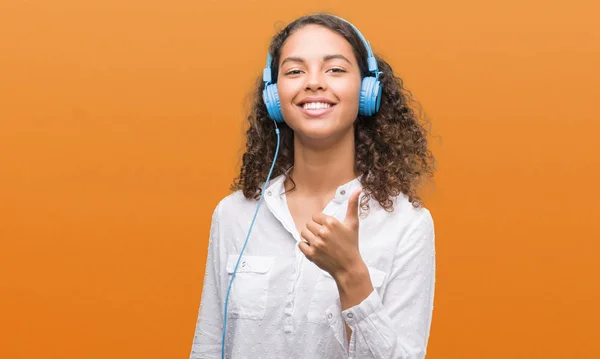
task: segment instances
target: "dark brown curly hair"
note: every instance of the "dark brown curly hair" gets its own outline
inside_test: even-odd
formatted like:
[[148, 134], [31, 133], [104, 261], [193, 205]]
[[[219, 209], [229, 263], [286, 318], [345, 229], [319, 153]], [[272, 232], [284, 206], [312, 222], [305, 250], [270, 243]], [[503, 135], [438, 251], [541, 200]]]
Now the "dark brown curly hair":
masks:
[[[408, 105], [416, 102], [412, 100], [410, 92], [404, 88], [402, 79], [395, 76], [390, 65], [376, 54], [379, 69], [382, 73], [379, 78], [382, 88], [382, 95], [380, 108], [376, 114], [370, 117], [359, 115], [355, 123], [355, 173], [360, 173], [364, 196], [360, 204], [361, 209], [369, 210], [368, 200], [372, 197], [387, 211], [393, 211], [393, 198], [403, 193], [415, 207], [421, 207], [421, 198], [417, 192], [427, 179], [432, 179], [435, 171], [435, 159], [428, 147], [427, 136], [428, 132], [420, 122], [417, 113]], [[275, 153], [277, 142], [273, 120], [269, 116], [262, 97], [263, 85], [262, 76], [257, 79], [257, 86], [252, 98], [252, 107], [248, 117], [249, 127], [246, 132], [246, 150], [242, 157], [242, 163], [239, 175], [230, 187], [232, 191], [242, 190], [245, 197], [259, 199]], [[354, 30], [348, 23], [332, 15], [321, 13], [301, 17], [290, 23], [273, 37], [269, 49], [272, 59], [272, 83], [276, 83], [281, 49], [288, 37], [296, 31], [309, 24], [320, 25], [341, 35], [351, 44], [363, 77], [369, 75], [367, 60], [367, 51], [363, 43]], [[283, 174], [294, 183], [287, 170], [294, 164], [294, 132], [286, 123], [278, 124], [281, 137], [280, 149], [271, 178]]]

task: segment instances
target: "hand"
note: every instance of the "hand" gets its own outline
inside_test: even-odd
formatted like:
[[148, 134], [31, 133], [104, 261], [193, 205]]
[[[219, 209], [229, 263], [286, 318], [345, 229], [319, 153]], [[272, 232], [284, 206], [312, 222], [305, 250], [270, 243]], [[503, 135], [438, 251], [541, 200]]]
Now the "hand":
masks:
[[322, 269], [330, 273], [335, 280], [340, 276], [351, 271], [356, 267], [364, 264], [359, 252], [358, 239], [359, 231], [358, 202], [362, 189], [359, 189], [352, 193], [348, 201], [348, 207], [345, 219], [342, 223], [335, 218], [321, 213], [315, 213], [300, 234], [303, 241], [299, 244], [299, 248], [308, 259]]

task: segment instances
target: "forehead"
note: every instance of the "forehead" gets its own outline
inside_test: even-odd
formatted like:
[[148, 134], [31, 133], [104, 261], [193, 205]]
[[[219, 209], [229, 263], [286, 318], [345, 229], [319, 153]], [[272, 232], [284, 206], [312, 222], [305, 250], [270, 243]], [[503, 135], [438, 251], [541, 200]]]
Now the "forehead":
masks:
[[352, 47], [348, 41], [341, 35], [331, 30], [319, 25], [310, 24], [303, 27], [296, 31], [287, 38], [281, 50], [280, 57], [280, 62], [288, 56], [296, 56], [308, 59], [313, 58], [322, 58], [324, 55], [339, 54], [345, 55], [350, 61], [355, 61]]

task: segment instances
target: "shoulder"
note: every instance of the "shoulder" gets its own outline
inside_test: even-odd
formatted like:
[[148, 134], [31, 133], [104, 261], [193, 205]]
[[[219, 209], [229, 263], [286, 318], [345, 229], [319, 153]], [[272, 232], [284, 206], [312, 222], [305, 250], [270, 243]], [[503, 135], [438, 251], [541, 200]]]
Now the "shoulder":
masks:
[[391, 198], [393, 205], [393, 211], [390, 212], [385, 210], [376, 200], [372, 199], [369, 201], [370, 209], [382, 214], [387, 218], [386, 220], [393, 222], [398, 231], [402, 233], [410, 233], [410, 232], [433, 229], [434, 225], [433, 217], [429, 209], [424, 206], [416, 207], [409, 201], [408, 196], [401, 193], [397, 196]]
[[[214, 214], [221, 218], [237, 220], [241, 217], [248, 216], [252, 216], [258, 203], [258, 200], [254, 198], [246, 198], [242, 190], [236, 190], [221, 199], [216, 206]], [[281, 182], [284, 177], [281, 175], [270, 180], [266, 188], [269, 189], [271, 185]], [[265, 188], [265, 181], [259, 184], [261, 188]], [[261, 207], [265, 207], [264, 198]]]
[[391, 270], [388, 266], [397, 258], [404, 261], [419, 253], [431, 253], [434, 249], [434, 243], [433, 220], [431, 212], [424, 206], [416, 207], [409, 201], [407, 196], [401, 194], [395, 197], [390, 198], [393, 203], [393, 211], [385, 210], [378, 201], [371, 198], [369, 202], [370, 209], [369, 213], [362, 223], [360, 228], [363, 234], [361, 246], [361, 253], [368, 262], [383, 270]]
[[236, 191], [231, 193], [222, 198], [217, 204], [214, 209], [213, 218], [223, 219], [225, 217], [238, 214], [243, 211], [248, 207], [257, 205], [255, 200], [246, 198], [241, 190]]
[[397, 203], [395, 203], [395, 211], [398, 205], [397, 221], [398, 225], [397, 229], [399, 233], [399, 248], [413, 247], [424, 248], [433, 248], [433, 244], [435, 240], [435, 234], [433, 217], [429, 209], [423, 206], [415, 207], [404, 194], [397, 197]]

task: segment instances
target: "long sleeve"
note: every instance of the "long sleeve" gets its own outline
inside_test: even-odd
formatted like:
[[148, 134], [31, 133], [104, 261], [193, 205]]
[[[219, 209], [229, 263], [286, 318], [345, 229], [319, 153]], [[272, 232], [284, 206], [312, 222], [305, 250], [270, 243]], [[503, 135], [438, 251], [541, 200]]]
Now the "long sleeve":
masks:
[[403, 235], [396, 249], [387, 287], [382, 299], [375, 290], [360, 304], [342, 311], [342, 316], [352, 331], [348, 350], [349, 358], [396, 359], [421, 359], [425, 357], [431, 324], [435, 281], [435, 262], [434, 227], [431, 215], [426, 209], [420, 221]]
[[213, 212], [204, 280], [201, 301], [190, 357], [190, 359], [198, 359], [221, 358], [221, 347], [223, 315], [223, 280], [220, 274], [221, 264], [224, 256], [220, 249], [221, 244], [220, 239], [218, 205]]

